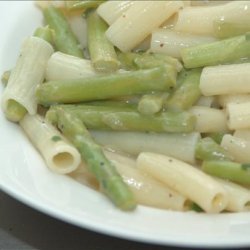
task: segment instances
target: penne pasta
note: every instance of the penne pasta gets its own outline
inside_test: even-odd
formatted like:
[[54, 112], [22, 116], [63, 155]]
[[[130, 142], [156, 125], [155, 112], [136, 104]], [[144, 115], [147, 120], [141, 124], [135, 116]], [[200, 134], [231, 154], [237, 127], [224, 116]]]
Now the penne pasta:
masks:
[[92, 136], [94, 137], [97, 142], [109, 148], [119, 150], [135, 156], [144, 151], [151, 152], [159, 153], [174, 157], [183, 161], [191, 163], [195, 163], [195, 152], [197, 143], [200, 138], [200, 134], [196, 132], [192, 133], [185, 134], [177, 133], [150, 133], [136, 132], [100, 131], [96, 130], [91, 132]]
[[229, 103], [226, 108], [227, 113], [228, 117], [228, 127], [233, 130], [244, 129], [250, 128], [250, 100], [249, 102], [237, 103]]
[[11, 71], [11, 74], [7, 86], [4, 91], [2, 98], [2, 107], [4, 112], [6, 112], [8, 108], [9, 101], [13, 100], [20, 104], [32, 115], [36, 114], [37, 108], [37, 104], [35, 96], [35, 92], [38, 85], [42, 83], [44, 79], [45, 71], [48, 59], [53, 54], [53, 49], [51, 45], [47, 42], [40, 38], [34, 36], [25, 39], [21, 47], [20, 54], [15, 66]]
[[223, 108], [226, 108], [228, 104], [232, 103], [237, 104], [246, 102], [250, 102], [250, 95], [248, 94], [233, 94], [231, 95], [223, 95], [217, 96], [216, 101], [217, 99], [218, 104]]
[[250, 150], [250, 141], [245, 140], [245, 139], [230, 135], [231, 134], [228, 134], [224, 135], [221, 142], [221, 146], [227, 150], [229, 154], [233, 156], [233, 157], [236, 162], [245, 163], [246, 163], [250, 162], [250, 156], [249, 152]]
[[151, 43], [150, 47], [150, 51], [151, 51], [155, 53], [163, 53], [176, 58], [181, 59], [181, 55], [180, 53], [181, 49], [190, 47], [201, 44], [205, 44], [207, 43], [216, 41], [217, 40], [213, 37], [205, 36], [201, 36], [190, 34], [185, 33], [177, 32], [173, 30], [162, 29], [158, 29], [152, 33]]
[[136, 162], [134, 159], [123, 156], [113, 152], [105, 151], [106, 157], [115, 165], [117, 170], [121, 175], [123, 179], [131, 189], [138, 203], [144, 205], [163, 209], [167, 209], [179, 211], [185, 211], [189, 209], [191, 204], [190, 200], [176, 192], [171, 189], [162, 183], [158, 181], [149, 175], [146, 174], [140, 170], [136, 168]]
[[60, 134], [58, 130], [40, 116], [38, 115], [34, 115], [32, 116], [27, 114], [20, 122], [20, 125], [34, 146], [36, 147], [43, 157], [49, 169], [57, 173], [62, 174], [66, 174], [71, 172], [77, 169], [81, 161], [81, 158], [79, 153], [73, 145], [66, 140], [64, 136]]
[[200, 87], [202, 94], [206, 96], [217, 95], [226, 95], [245, 94], [250, 92], [250, 63], [245, 63], [241, 64], [236, 64], [224, 65], [205, 67], [202, 71], [200, 82]]
[[204, 106], [194, 106], [188, 111], [193, 114], [194, 114], [196, 118], [196, 122], [195, 131], [202, 133], [219, 132], [228, 131], [226, 113], [225, 111], [214, 108], [212, 108]]
[[220, 183], [222, 184], [222, 185], [226, 190], [228, 194], [228, 198], [229, 198], [227, 207], [226, 208], [227, 211], [236, 212], [250, 211], [250, 190], [239, 185], [228, 181], [217, 178], [216, 180]]
[[216, 213], [220, 212], [225, 209], [228, 203], [228, 196], [226, 191], [221, 184], [220, 184], [214, 179], [200, 170], [188, 164], [170, 157], [158, 154], [150, 153], [141, 153], [137, 159], [137, 167], [142, 170], [151, 175], [157, 179], [163, 182], [168, 186], [196, 203], [208, 213]]
[[57, 80], [70, 79], [74, 79], [93, 76], [97, 74], [93, 68], [91, 64], [91, 60], [83, 59], [73, 56], [60, 52], [55, 52], [49, 59], [47, 65], [45, 75], [47, 81]]
[[150, 34], [152, 30], [159, 27], [165, 21], [178, 11], [183, 5], [183, 1], [136, 1], [129, 9], [110, 26], [106, 33], [106, 35], [111, 42], [123, 52], [127, 52], [134, 48], [144, 40]]
[[128, 10], [135, 2], [136, 1], [108, 1], [102, 4], [97, 8], [97, 12], [101, 18], [102, 17], [110, 26], [112, 24]]
[[250, 5], [249, 1], [232, 1], [221, 5], [205, 6], [187, 7], [179, 11], [179, 17], [175, 27], [176, 31], [184, 32], [192, 34], [207, 35], [215, 35], [214, 24], [215, 20], [225, 20], [229, 22], [235, 22], [239, 23], [249, 22], [250, 18], [249, 12], [250, 10]]

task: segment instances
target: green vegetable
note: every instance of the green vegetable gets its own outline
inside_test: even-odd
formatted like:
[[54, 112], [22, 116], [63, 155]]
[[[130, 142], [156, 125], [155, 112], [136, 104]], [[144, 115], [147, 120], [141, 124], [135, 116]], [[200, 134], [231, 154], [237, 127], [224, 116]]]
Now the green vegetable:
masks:
[[99, 75], [92, 77], [88, 77], [79, 79], [52, 81], [40, 85], [37, 90], [37, 97], [38, 103], [46, 106], [59, 103], [76, 103], [88, 101], [101, 100], [129, 95], [144, 94], [154, 91], [166, 91], [175, 86], [176, 80], [176, 75], [168, 71], [166, 67], [159, 67], [157, 68], [121, 73], [115, 73], [107, 75]]
[[173, 92], [167, 100], [166, 105], [165, 105], [168, 110], [176, 111], [185, 110], [189, 109], [192, 106], [197, 102], [201, 95], [200, 88], [199, 88], [201, 72], [201, 69], [194, 69], [187, 72], [182, 80], [182, 83]]
[[50, 26], [45, 26], [47, 27], [40, 27], [35, 30], [34, 35], [35, 36], [40, 38], [46, 41], [51, 44], [53, 44], [53, 31], [48, 27]]
[[76, 37], [72, 31], [70, 26], [66, 18], [62, 12], [58, 9], [50, 5], [50, 6], [44, 9], [43, 12], [44, 17], [46, 21], [46, 22], [53, 31], [54, 33], [54, 41], [56, 49], [64, 53], [78, 57], [83, 58], [83, 53], [80, 47]]
[[204, 161], [202, 165], [202, 170], [207, 173], [218, 177], [242, 184], [245, 185], [243, 184], [249, 185], [250, 183], [250, 164], [243, 164], [234, 162], [226, 161]]
[[82, 105], [58, 105], [50, 108], [46, 115], [47, 119], [52, 123], [55, 123], [56, 118], [55, 115], [57, 109], [62, 108], [70, 112], [78, 117], [84, 123], [87, 128], [94, 129], [108, 130], [129, 131], [135, 131], [168, 132], [184, 132], [182, 133], [191, 132], [194, 130], [195, 122], [195, 117], [191, 114], [187, 112], [162, 112], [155, 115], [145, 115], [141, 114], [134, 109], [130, 107], [125, 108], [117, 106], [117, 107], [106, 106]]
[[87, 13], [87, 27], [88, 47], [92, 64], [96, 71], [106, 73], [115, 72], [119, 67], [119, 63], [114, 47], [111, 43], [106, 37], [105, 33], [108, 28], [107, 23], [94, 11], [92, 11]]
[[156, 114], [157, 113], [162, 110], [163, 106], [163, 105], [169, 94], [170, 93], [161, 93], [157, 94], [151, 94], [142, 96], [138, 104], [138, 111], [143, 114], [148, 115]]
[[186, 68], [194, 68], [206, 66], [222, 64], [226, 64], [246, 57], [250, 57], [250, 42], [245, 35], [241, 35], [243, 36], [238, 36], [206, 44], [204, 44], [182, 49], [181, 53], [182, 59]]
[[228, 161], [232, 160], [232, 157], [228, 154], [226, 150], [219, 145], [212, 139], [208, 137], [205, 138], [201, 139], [200, 139], [198, 143], [197, 142], [196, 150], [195, 154], [197, 159], [202, 160], [224, 160], [224, 161], [228, 160]]
[[157, 67], [164, 65], [172, 66], [172, 69], [179, 72], [182, 68], [182, 64], [180, 63], [178, 59], [162, 54], [152, 53], [138, 53], [129, 52], [125, 53], [118, 53], [118, 59], [120, 60], [121, 66], [123, 69], [130, 70], [147, 69]]
[[99, 182], [103, 191], [112, 201], [118, 207], [123, 210], [132, 210], [136, 208], [136, 203], [132, 193], [125, 183], [123, 182], [122, 178], [116, 170], [114, 165], [104, 156], [102, 149], [99, 145], [95, 143], [90, 134], [85, 127], [81, 121], [74, 115], [62, 109], [57, 110], [58, 127], [62, 132], [73, 144], [77, 148], [80, 153], [83, 160], [87, 163], [89, 171], [92, 172]]

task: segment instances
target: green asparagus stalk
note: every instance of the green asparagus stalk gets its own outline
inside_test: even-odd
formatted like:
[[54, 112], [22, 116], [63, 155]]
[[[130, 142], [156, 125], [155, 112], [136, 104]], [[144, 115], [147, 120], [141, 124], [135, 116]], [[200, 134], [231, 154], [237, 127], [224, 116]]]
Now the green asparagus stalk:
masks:
[[72, 31], [68, 22], [66, 18], [62, 12], [58, 9], [51, 5], [48, 6], [48, 7], [43, 10], [43, 14], [46, 21], [49, 26], [54, 32], [54, 41], [56, 49], [67, 54], [83, 58], [83, 53], [80, 47], [76, 37]]
[[35, 30], [34, 35], [35, 36], [40, 38], [46, 41], [51, 44], [53, 44], [53, 36], [52, 32], [53, 33], [52, 29], [49, 28], [49, 26], [44, 26], [46, 27], [40, 27]]
[[101, 4], [107, 0], [84, 0], [82, 1], [66, 1], [66, 8], [69, 10], [82, 10], [80, 11], [85, 12], [89, 9], [96, 8]]
[[182, 59], [186, 68], [194, 68], [213, 65], [224, 64], [241, 59], [241, 58], [250, 57], [250, 42], [247, 38], [247, 35], [241, 35], [243, 36], [238, 36], [210, 43], [183, 49], [181, 52]]
[[223, 20], [215, 20], [213, 26], [214, 26], [214, 30], [215, 36], [221, 39], [231, 37], [245, 34], [245, 33], [250, 31], [250, 26], [248, 22], [240, 23], [234, 23]]
[[[14, 122], [18, 122], [24, 117], [27, 112], [26, 108], [15, 100], [12, 99], [8, 101], [7, 108], [5, 114], [7, 119]], [[34, 33], [34, 36], [38, 37], [46, 41], [49, 39], [49, 32], [50, 32], [48, 28], [37, 28]]]
[[129, 95], [143, 94], [150, 93], [154, 91], [166, 91], [175, 86], [176, 76], [173, 72], [168, 72], [167, 67], [159, 67], [157, 68], [121, 73], [115, 73], [107, 75], [99, 75], [92, 77], [88, 77], [80, 79], [67, 80], [51, 81], [40, 85], [37, 90], [37, 97], [38, 103], [46, 106], [59, 103], [75, 103], [98, 100], [102, 100]]
[[102, 149], [99, 145], [95, 143], [90, 134], [81, 121], [75, 116], [69, 112], [66, 112], [62, 109], [58, 109], [57, 118], [58, 116], [58, 127], [62, 132], [73, 144], [77, 148], [80, 153], [83, 160], [87, 163], [89, 171], [92, 172], [99, 182], [103, 191], [111, 200], [116, 206], [123, 210], [131, 210], [135, 209], [136, 205], [135, 200], [131, 191], [123, 181], [122, 178], [117, 171], [115, 167], [104, 155]]
[[214, 176], [225, 179], [245, 185], [249, 185], [250, 183], [250, 164], [243, 164], [234, 162], [226, 161], [204, 161], [202, 165], [202, 170], [207, 173]]
[[116, 71], [119, 67], [119, 63], [114, 47], [110, 41], [106, 37], [105, 33], [108, 27], [107, 23], [94, 11], [90, 11], [87, 15], [87, 27], [88, 47], [92, 64], [96, 71], [104, 73], [108, 73]]
[[169, 110], [175, 111], [186, 110], [190, 108], [197, 102], [201, 95], [201, 92], [199, 86], [200, 83], [201, 69], [194, 69], [187, 72], [186, 73], [182, 82], [177, 88], [170, 96], [167, 100], [165, 107]]
[[159, 93], [155, 94], [143, 95], [138, 104], [138, 111], [143, 114], [148, 115], [156, 114], [157, 113], [161, 111], [163, 107], [163, 105], [169, 94], [170, 93]]
[[129, 131], [142, 131], [146, 132], [150, 131], [155, 132], [177, 132], [175, 133], [181, 132], [185, 133], [194, 131], [195, 121], [195, 117], [187, 112], [162, 112], [155, 115], [145, 115], [141, 114], [135, 109], [128, 107], [120, 107], [84, 105], [56, 105], [51, 107], [49, 111], [47, 112], [46, 117], [50, 122], [54, 124], [56, 119], [55, 115], [56, 111], [60, 107], [69, 112], [75, 115], [84, 123], [87, 128], [92, 129], [106, 130]]
[[167, 65], [172, 66], [175, 71], [179, 72], [181, 71], [183, 67], [179, 60], [177, 59], [164, 54], [152, 53], [146, 53], [138, 54], [137, 52], [138, 55], [134, 60], [135, 65], [139, 68], [137, 69], [144, 69], [156, 67], [163, 65]]
[[128, 52], [126, 53], [118, 53], [118, 58], [121, 64], [121, 67], [126, 70], [130, 70], [147, 69], [156, 67], [164, 65], [168, 65], [173, 67], [173, 70], [179, 72], [181, 71], [183, 67], [179, 60], [175, 58], [163, 54], [151, 53], [138, 53]]
[[223, 148], [219, 145], [212, 139], [208, 137], [205, 138], [201, 139], [200, 139], [196, 146], [196, 148], [195, 155], [197, 159], [202, 160], [207, 160], [205, 161], [212, 160], [219, 160], [228, 161], [232, 160], [232, 158], [224, 148]]
[[224, 135], [227, 133], [225, 132], [218, 132], [216, 133], [207, 133], [206, 135], [212, 139], [218, 144], [220, 144]]

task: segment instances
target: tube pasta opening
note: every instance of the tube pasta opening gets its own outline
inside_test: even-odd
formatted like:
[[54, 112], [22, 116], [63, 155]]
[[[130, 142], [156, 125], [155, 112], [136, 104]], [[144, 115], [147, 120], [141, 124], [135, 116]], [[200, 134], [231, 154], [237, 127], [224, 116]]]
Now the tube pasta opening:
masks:
[[66, 152], [60, 152], [62, 153], [58, 153], [58, 154], [53, 156], [53, 160], [52, 158], [54, 164], [58, 166], [58, 168], [64, 169], [68, 167], [68, 165], [70, 165], [74, 163], [74, 159], [72, 155], [70, 153]]

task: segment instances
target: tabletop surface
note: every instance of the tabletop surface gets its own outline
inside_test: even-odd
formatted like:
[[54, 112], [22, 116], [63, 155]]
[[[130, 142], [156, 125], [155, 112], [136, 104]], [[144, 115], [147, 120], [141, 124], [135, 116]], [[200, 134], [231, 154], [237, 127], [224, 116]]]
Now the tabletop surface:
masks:
[[153, 250], [184, 249], [182, 248], [178, 248], [159, 246], [135, 242], [116, 238], [85, 230], [58, 220], [37, 211], [21, 203], [4, 193], [0, 191], [0, 250], [33, 250], [37, 249], [42, 250], [69, 250], [76, 250], [80, 249], [89, 250], [109, 250], [113, 249], [120, 250]]
[[0, 191], [0, 250], [69, 250], [76, 250], [80, 249], [89, 250], [139, 250], [184, 250], [184, 248], [170, 247], [147, 244], [120, 239], [85, 230], [58, 220], [37, 211], [21, 203], [4, 193]]

